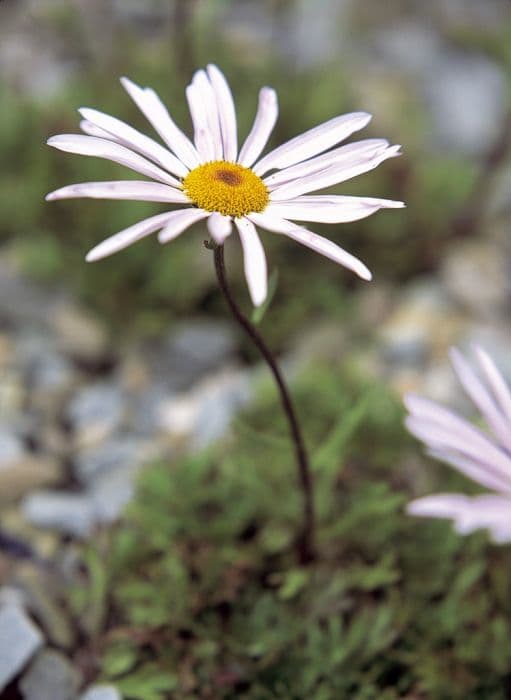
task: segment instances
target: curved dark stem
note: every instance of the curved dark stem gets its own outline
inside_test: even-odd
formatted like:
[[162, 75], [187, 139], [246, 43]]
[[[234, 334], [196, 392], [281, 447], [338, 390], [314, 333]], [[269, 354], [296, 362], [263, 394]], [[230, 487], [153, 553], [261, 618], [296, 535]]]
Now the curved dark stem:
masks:
[[260, 334], [240, 309], [232, 296], [226, 277], [223, 245], [214, 247], [214, 256], [215, 268], [220, 288], [234, 316], [242, 328], [259, 350], [271, 371], [279, 390], [282, 406], [287, 418], [292, 439], [294, 445], [300, 485], [303, 495], [303, 528], [297, 543], [298, 554], [301, 562], [306, 563], [312, 561], [315, 557], [315, 519], [313, 497], [312, 479], [306, 450], [300, 427], [290, 395], [281, 372], [271, 352]]

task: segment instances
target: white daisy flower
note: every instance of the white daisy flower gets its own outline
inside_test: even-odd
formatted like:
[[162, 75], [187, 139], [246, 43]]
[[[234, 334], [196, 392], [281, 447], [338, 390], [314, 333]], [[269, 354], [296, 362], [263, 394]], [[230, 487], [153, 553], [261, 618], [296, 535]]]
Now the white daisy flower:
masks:
[[467, 534], [479, 529], [488, 529], [493, 540], [498, 543], [511, 542], [511, 393], [506, 383], [490, 356], [477, 345], [474, 349], [479, 371], [479, 377], [457, 349], [451, 349], [451, 360], [457, 375], [463, 387], [484, 418], [490, 430], [489, 434], [442, 406], [426, 399], [413, 395], [405, 396], [405, 403], [409, 413], [406, 419], [406, 426], [413, 435], [426, 444], [430, 455], [449, 464], [469, 478], [493, 492], [471, 497], [454, 493], [436, 494], [412, 501], [407, 509], [410, 514], [425, 517], [448, 518], [454, 521], [456, 530], [461, 534]]
[[149, 181], [94, 182], [69, 185], [47, 195], [47, 200], [83, 197], [151, 201], [178, 205], [175, 209], [143, 220], [106, 239], [87, 254], [86, 261], [95, 261], [110, 255], [157, 231], [160, 243], [168, 243], [201, 219], [205, 219], [212, 239], [220, 246], [231, 233], [233, 221], [239, 235], [243, 251], [245, 273], [252, 301], [256, 306], [263, 303], [267, 295], [267, 270], [265, 254], [256, 227], [287, 236], [352, 270], [363, 279], [370, 280], [372, 275], [362, 262], [334, 243], [291, 221], [339, 223], [362, 219], [382, 208], [400, 208], [403, 202], [365, 197], [309, 194], [373, 169], [385, 160], [399, 154], [399, 146], [391, 146], [385, 139], [368, 139], [334, 148], [340, 142], [367, 125], [372, 116], [362, 111], [336, 117], [286, 142], [261, 158], [278, 116], [277, 94], [266, 86], [260, 90], [258, 108], [252, 128], [242, 146], [238, 149], [236, 114], [232, 94], [224, 76], [216, 66], [210, 64], [206, 70], [197, 70], [186, 92], [194, 130], [193, 143], [177, 126], [156, 93], [151, 88], [141, 88], [125, 77], [121, 79], [123, 86], [164, 142], [164, 146], [118, 119], [93, 109], [83, 108], [78, 110], [83, 118], [80, 126], [85, 135], [58, 135], [49, 139], [48, 144], [62, 151], [104, 158], [121, 164], [147, 177]]

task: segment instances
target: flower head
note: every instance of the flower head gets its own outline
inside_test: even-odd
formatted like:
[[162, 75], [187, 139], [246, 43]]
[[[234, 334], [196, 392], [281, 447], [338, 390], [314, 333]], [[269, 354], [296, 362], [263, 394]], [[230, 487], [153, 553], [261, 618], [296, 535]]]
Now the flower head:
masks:
[[511, 541], [511, 392], [490, 356], [481, 347], [474, 347], [479, 373], [479, 377], [457, 349], [451, 349], [451, 360], [460, 382], [486, 422], [490, 432], [482, 430], [444, 407], [426, 399], [411, 395], [405, 396], [405, 403], [409, 411], [406, 421], [407, 429], [426, 445], [430, 455], [447, 463], [493, 493], [470, 497], [459, 494], [440, 494], [418, 499], [408, 504], [408, 513], [419, 516], [453, 519], [457, 532], [464, 534], [483, 528], [488, 529], [494, 541], [499, 543]]
[[365, 197], [309, 194], [373, 169], [386, 159], [398, 155], [399, 146], [390, 146], [385, 139], [369, 139], [332, 148], [368, 124], [370, 115], [360, 111], [336, 117], [292, 139], [260, 158], [270, 136], [278, 115], [277, 95], [273, 89], [264, 86], [260, 91], [258, 107], [253, 126], [242, 147], [238, 149], [236, 115], [231, 91], [221, 71], [213, 64], [197, 72], [186, 91], [194, 132], [193, 143], [177, 126], [155, 92], [149, 88], [141, 88], [125, 77], [121, 79], [123, 86], [164, 142], [164, 146], [116, 118], [90, 108], [80, 108], [82, 135], [58, 135], [49, 139], [47, 144], [64, 151], [104, 158], [126, 166], [150, 180], [82, 183], [66, 186], [47, 195], [47, 200], [82, 197], [152, 201], [178, 205], [172, 210], [143, 220], [103, 241], [89, 252], [86, 259], [91, 262], [108, 256], [157, 231], [159, 241], [166, 244], [199, 220], [206, 219], [210, 235], [220, 246], [231, 233], [233, 221], [238, 231], [243, 249], [245, 274], [253, 303], [260, 306], [267, 296], [267, 274], [265, 253], [255, 226], [287, 236], [350, 269], [364, 279], [371, 280], [371, 274], [362, 262], [332, 242], [291, 221], [336, 223], [355, 221], [368, 216], [380, 209], [402, 207], [402, 202]]

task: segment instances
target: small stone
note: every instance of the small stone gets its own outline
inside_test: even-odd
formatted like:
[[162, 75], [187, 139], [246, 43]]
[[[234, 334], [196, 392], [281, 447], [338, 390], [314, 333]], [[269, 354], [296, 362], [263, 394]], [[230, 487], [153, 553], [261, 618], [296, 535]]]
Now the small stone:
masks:
[[0, 419], [9, 420], [16, 420], [23, 409], [27, 394], [22, 371], [20, 367], [12, 367], [1, 372], [0, 393]]
[[68, 406], [66, 414], [74, 433], [76, 445], [82, 447], [97, 444], [104, 440], [120, 426], [125, 414], [125, 401], [122, 391], [116, 386], [112, 384], [101, 383], [85, 387], [75, 394]]
[[112, 469], [95, 479], [90, 490], [90, 499], [94, 506], [94, 510], [95, 518], [98, 523], [108, 523], [113, 522], [118, 519], [125, 507], [132, 499], [134, 495], [136, 479], [142, 465], [132, 464], [132, 465], [120, 467]]
[[90, 499], [85, 495], [61, 491], [47, 491], [34, 492], [23, 499], [21, 509], [24, 516], [30, 523], [38, 527], [54, 529], [65, 534], [81, 537], [86, 537], [91, 534], [95, 521], [95, 508]]
[[[48, 458], [24, 454], [19, 457], [0, 467], [0, 503], [5, 503], [15, 501], [30, 491], [57, 483], [61, 476], [60, 466], [54, 461]], [[2, 439], [0, 434], [0, 444]]]
[[143, 440], [127, 435], [118, 437], [91, 448], [85, 449], [78, 453], [75, 459], [74, 472], [78, 479], [83, 483], [90, 483], [107, 472], [117, 469], [137, 467], [155, 457], [157, 453], [154, 441]]
[[109, 348], [107, 331], [96, 317], [86, 311], [82, 308], [67, 301], [63, 301], [55, 305], [52, 311], [50, 322], [56, 334], [59, 347], [66, 353], [76, 358], [87, 360], [96, 360], [107, 352]]
[[[424, 93], [433, 124], [432, 139], [435, 146], [445, 151], [474, 155], [484, 154], [492, 145], [503, 124], [506, 108], [505, 89], [506, 77], [499, 65], [482, 55], [462, 53], [446, 50], [436, 56], [430, 71], [425, 78]], [[480, 109], [480, 104], [484, 104], [484, 110]]]
[[18, 675], [43, 643], [42, 635], [34, 624], [17, 605], [9, 605], [0, 608], [0, 691], [2, 691], [9, 682]]
[[427, 278], [410, 286], [403, 296], [401, 302], [382, 327], [379, 334], [382, 343], [383, 355], [386, 362], [398, 366], [401, 370], [405, 367], [421, 367], [432, 356], [445, 355], [449, 346], [456, 342], [463, 327], [464, 320], [455, 310], [452, 304], [434, 278]]
[[232, 356], [236, 348], [236, 336], [231, 325], [215, 321], [196, 320], [188, 322], [181, 325], [161, 344], [149, 350], [148, 357], [153, 373], [168, 390], [181, 391], [186, 389], [199, 378], [226, 363]]
[[113, 685], [96, 685], [90, 687], [87, 691], [80, 696], [79, 700], [123, 700], [118, 690]]
[[61, 591], [60, 581], [57, 582], [50, 572], [44, 570], [28, 561], [17, 567], [15, 576], [16, 584], [21, 587], [24, 598], [24, 605], [36, 618], [39, 622], [47, 640], [52, 644], [60, 648], [70, 648], [75, 641], [76, 627], [72, 624], [67, 607], [62, 605], [58, 595]]
[[43, 650], [36, 657], [23, 676], [19, 684], [24, 700], [74, 700], [80, 683], [80, 675], [70, 664], [66, 657], [57, 651], [49, 650]]
[[246, 372], [225, 370], [200, 382], [192, 391], [162, 403], [158, 424], [159, 428], [178, 443], [187, 442], [194, 449], [202, 449], [222, 437], [226, 432], [233, 417], [252, 397], [251, 383]]
[[510, 261], [498, 245], [492, 244], [486, 240], [457, 243], [454, 249], [447, 254], [443, 262], [441, 276], [446, 288], [458, 303], [479, 316], [490, 317], [506, 310], [511, 299], [511, 285], [509, 277]]
[[12, 431], [7, 428], [7, 426], [3, 427], [0, 424], [0, 470], [7, 469], [20, 460], [25, 456], [25, 448], [21, 439]]

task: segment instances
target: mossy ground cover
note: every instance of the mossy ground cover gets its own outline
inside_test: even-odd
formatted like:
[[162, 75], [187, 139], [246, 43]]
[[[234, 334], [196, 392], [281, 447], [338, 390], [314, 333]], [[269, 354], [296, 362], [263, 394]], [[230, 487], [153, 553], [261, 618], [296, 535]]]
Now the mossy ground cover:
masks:
[[[301, 505], [285, 427], [269, 385], [251, 411], [237, 422], [235, 436], [208, 453], [167, 464], [155, 464], [142, 475], [138, 497], [119, 528], [89, 550], [85, 585], [74, 592], [73, 605], [82, 622], [95, 674], [116, 683], [127, 700], [201, 699], [372, 700], [404, 698], [446, 700], [505, 699], [511, 691], [511, 601], [509, 579], [511, 550], [489, 545], [484, 534], [462, 539], [446, 523], [415, 520], [402, 511], [415, 481], [409, 465], [418, 461], [412, 443], [403, 432], [401, 405], [383, 389], [356, 378], [350, 368], [327, 368], [306, 374], [294, 387], [313, 457], [319, 525], [317, 562], [300, 567], [293, 549]], [[442, 470], [443, 486], [457, 487], [458, 478]]]

